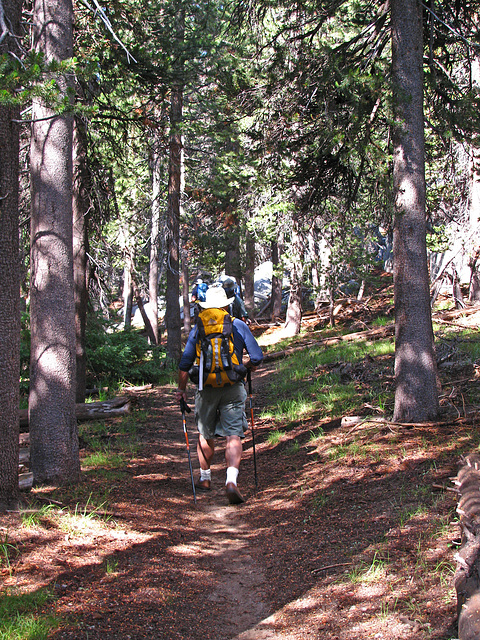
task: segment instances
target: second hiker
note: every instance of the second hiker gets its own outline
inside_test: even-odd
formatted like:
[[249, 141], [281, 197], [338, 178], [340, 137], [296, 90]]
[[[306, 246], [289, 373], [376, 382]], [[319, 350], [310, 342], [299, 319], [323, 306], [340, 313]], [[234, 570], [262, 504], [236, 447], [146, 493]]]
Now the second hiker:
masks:
[[244, 349], [251, 359], [245, 365], [253, 370], [263, 361], [263, 354], [251, 331], [243, 321], [231, 317], [227, 310], [233, 299], [229, 298], [222, 286], [207, 289], [205, 301], [198, 303], [202, 309], [198, 317], [197, 324], [192, 328], [179, 364], [179, 377], [176, 400], [186, 399], [186, 388], [189, 377], [198, 385], [195, 396], [195, 419], [199, 435], [197, 450], [200, 466], [200, 477], [196, 484], [197, 489], [208, 492], [211, 488], [211, 464], [215, 449], [215, 437], [226, 437], [225, 457], [227, 468], [225, 487], [227, 498], [231, 504], [241, 504], [244, 500], [237, 486], [237, 481], [242, 453], [242, 440], [248, 427], [245, 412], [246, 391], [242, 381], [247, 370], [242, 361]]

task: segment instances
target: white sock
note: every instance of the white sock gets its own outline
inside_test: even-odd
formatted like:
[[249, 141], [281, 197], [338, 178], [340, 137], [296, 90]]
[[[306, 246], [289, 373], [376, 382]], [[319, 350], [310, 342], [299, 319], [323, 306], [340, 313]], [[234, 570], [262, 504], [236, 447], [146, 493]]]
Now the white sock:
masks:
[[232, 466], [227, 468], [226, 483], [227, 485], [230, 481], [236, 485], [237, 483], [237, 479], [239, 471], [238, 469]]
[[200, 480], [211, 480], [211, 469], [203, 470], [205, 469], [200, 469]]

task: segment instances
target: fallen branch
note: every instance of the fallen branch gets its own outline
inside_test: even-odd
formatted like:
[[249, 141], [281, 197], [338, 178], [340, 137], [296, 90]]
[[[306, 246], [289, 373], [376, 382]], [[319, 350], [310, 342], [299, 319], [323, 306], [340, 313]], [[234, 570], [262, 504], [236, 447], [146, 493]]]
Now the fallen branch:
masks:
[[312, 570], [311, 573], [316, 573], [334, 568], [345, 566], [351, 566], [352, 562], [347, 562], [349, 563], [341, 563], [323, 566]]
[[[76, 403], [76, 414], [77, 420], [82, 421], [113, 418], [122, 415], [128, 414], [131, 409], [130, 399], [126, 397], [117, 397], [107, 401], [88, 403]], [[28, 419], [28, 409], [20, 410], [20, 428], [28, 428], [29, 424]]]

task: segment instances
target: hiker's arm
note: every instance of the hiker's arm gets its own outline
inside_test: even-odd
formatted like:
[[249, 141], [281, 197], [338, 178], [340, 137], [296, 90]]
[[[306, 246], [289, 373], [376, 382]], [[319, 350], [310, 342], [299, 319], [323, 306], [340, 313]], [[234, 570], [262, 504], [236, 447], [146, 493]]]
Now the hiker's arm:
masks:
[[[234, 320], [234, 328], [236, 328], [241, 337], [250, 360], [245, 366], [252, 369], [258, 367], [261, 363], [263, 359], [263, 353], [261, 349], [247, 325], [240, 321], [237, 325]], [[235, 338], [235, 331], [234, 333], [234, 340]]]
[[180, 370], [178, 378], [178, 387], [175, 394], [176, 402], [180, 402], [182, 398], [187, 401], [186, 391], [186, 387], [188, 382], [188, 372]]
[[180, 402], [182, 398], [186, 401], [186, 393], [185, 391], [189, 377], [188, 372], [194, 361], [196, 352], [195, 347], [195, 326], [190, 332], [185, 349], [180, 360], [179, 366], [178, 387], [175, 393], [175, 397], [178, 402]]

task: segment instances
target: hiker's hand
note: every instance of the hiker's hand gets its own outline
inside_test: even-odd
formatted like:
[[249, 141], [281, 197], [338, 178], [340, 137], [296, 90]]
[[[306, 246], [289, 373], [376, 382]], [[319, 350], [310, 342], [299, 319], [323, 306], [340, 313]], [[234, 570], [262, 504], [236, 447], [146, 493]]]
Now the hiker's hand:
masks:
[[251, 361], [249, 359], [249, 361], [245, 363], [245, 367], [249, 370], [253, 372], [254, 371], [255, 371], [257, 367], [253, 365]]
[[177, 389], [175, 393], [175, 398], [178, 403], [180, 403], [182, 399], [186, 402], [187, 402], [186, 390], [178, 388]]

